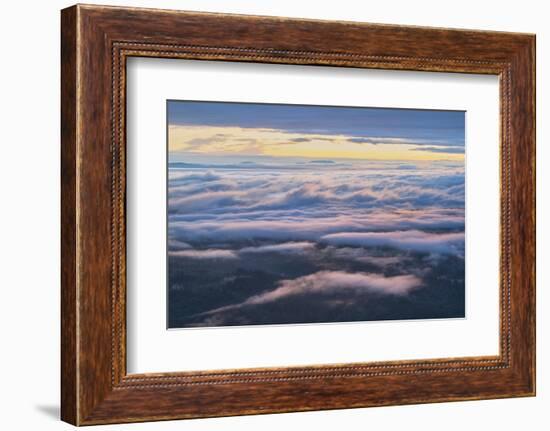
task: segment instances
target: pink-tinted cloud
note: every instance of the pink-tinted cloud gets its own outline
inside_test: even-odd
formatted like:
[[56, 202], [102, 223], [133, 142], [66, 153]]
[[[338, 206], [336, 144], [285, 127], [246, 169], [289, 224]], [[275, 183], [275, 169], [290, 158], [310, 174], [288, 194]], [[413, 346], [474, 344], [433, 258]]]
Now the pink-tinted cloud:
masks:
[[279, 287], [272, 291], [248, 299], [249, 303], [259, 303], [270, 302], [288, 296], [307, 293], [334, 293], [339, 291], [348, 289], [355, 290], [364, 290], [386, 294], [397, 295], [402, 295], [421, 285], [421, 280], [413, 275], [402, 275], [390, 277], [385, 277], [379, 274], [357, 273], [352, 273], [341, 271], [322, 271], [295, 279], [285, 280], [281, 281]]
[[195, 259], [237, 259], [238, 255], [234, 251], [230, 250], [218, 249], [207, 249], [205, 250], [185, 250], [173, 251], [169, 252], [169, 256], [179, 257], [183, 257]]
[[453, 253], [463, 247], [464, 241], [464, 232], [452, 233], [432, 233], [415, 230], [408, 230], [406, 231], [378, 232], [342, 232], [323, 236], [320, 240], [331, 245], [346, 246], [370, 247], [377, 246], [385, 246], [407, 250], [441, 253]]
[[327, 295], [350, 291], [391, 295], [405, 295], [422, 284], [421, 279], [414, 275], [401, 275], [388, 277], [378, 274], [360, 273], [351, 273], [343, 271], [320, 271], [316, 273], [292, 279], [282, 280], [276, 289], [250, 297], [243, 302], [222, 307], [202, 313], [200, 315], [209, 315], [241, 308], [245, 306], [257, 305], [269, 303], [293, 296], [313, 294]]
[[[341, 210], [343, 214], [332, 214], [330, 209], [321, 209], [310, 216], [306, 211], [294, 215], [291, 211], [285, 211], [267, 214], [245, 213], [238, 217], [232, 214], [214, 215], [202, 219], [178, 220], [171, 221], [170, 228], [174, 237], [187, 241], [199, 240], [224, 241], [259, 239], [265, 239], [277, 241], [317, 241], [331, 234], [343, 233], [349, 235], [370, 230], [389, 230], [396, 231], [401, 229], [420, 228], [463, 228], [464, 220], [462, 211], [434, 209], [404, 210], [368, 212], [353, 212], [348, 215], [346, 209]], [[368, 239], [365, 236], [366, 242], [375, 243], [374, 238]], [[347, 236], [341, 238], [342, 245], [346, 245], [342, 240], [352, 238]], [[355, 241], [352, 245], [362, 246]], [[338, 241], [336, 236], [332, 241]]]
[[285, 242], [285, 243], [266, 245], [251, 247], [246, 247], [239, 250], [239, 253], [279, 253], [300, 254], [305, 252], [310, 251], [315, 248], [315, 243], [309, 242]]

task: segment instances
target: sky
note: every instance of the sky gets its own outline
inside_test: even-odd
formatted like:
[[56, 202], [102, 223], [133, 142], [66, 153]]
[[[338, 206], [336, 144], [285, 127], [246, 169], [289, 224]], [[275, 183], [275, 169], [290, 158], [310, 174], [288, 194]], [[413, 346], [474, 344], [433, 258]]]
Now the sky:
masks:
[[274, 104], [232, 103], [185, 101], [168, 101], [168, 119], [169, 149], [171, 161], [183, 160], [182, 155], [261, 157], [278, 157], [375, 160], [450, 160], [459, 161], [464, 160], [465, 135], [465, 113], [461, 111], [447, 111], [294, 105]]

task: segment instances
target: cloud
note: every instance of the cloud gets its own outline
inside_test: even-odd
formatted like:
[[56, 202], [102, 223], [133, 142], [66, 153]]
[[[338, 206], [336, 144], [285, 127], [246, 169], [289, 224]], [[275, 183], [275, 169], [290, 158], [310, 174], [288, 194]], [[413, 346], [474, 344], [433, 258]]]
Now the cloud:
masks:
[[216, 143], [224, 142], [223, 141], [224, 138], [217, 134], [213, 136], [205, 138], [195, 138], [187, 140], [187, 145], [186, 150], [191, 151]]
[[168, 256], [177, 257], [182, 257], [194, 259], [238, 259], [237, 253], [231, 250], [217, 249], [207, 249], [205, 250], [188, 250], [170, 251]]
[[243, 219], [222, 221], [175, 221], [171, 223], [170, 228], [175, 235], [192, 240], [222, 240], [227, 241], [260, 239], [285, 241], [288, 240], [309, 240], [318, 238], [325, 233], [341, 231], [342, 225], [351, 228], [354, 224], [353, 220], [324, 219], [312, 220], [305, 218], [304, 219], [260, 220], [249, 220]]
[[282, 253], [297, 254], [301, 254], [305, 252], [313, 250], [315, 247], [315, 243], [309, 242], [285, 242], [285, 243], [265, 245], [252, 247], [247, 247], [243, 248], [238, 251], [240, 253]]
[[301, 132], [282, 129], [259, 127], [214, 126], [198, 125], [172, 125], [168, 129], [168, 139], [170, 156], [178, 154], [183, 157], [187, 154], [196, 155], [221, 155], [301, 157], [312, 158], [348, 158], [370, 160], [394, 160], [461, 159], [463, 155], [451, 152], [438, 154], [426, 152], [409, 151], [419, 146], [460, 146], [462, 142], [457, 142], [454, 137], [447, 140], [405, 138], [401, 137], [356, 136], [344, 133], [330, 133], [329, 129], [316, 131]]
[[321, 271], [316, 273], [294, 279], [281, 281], [279, 287], [273, 291], [256, 296], [255, 302], [268, 302], [285, 296], [308, 293], [332, 293], [340, 291], [341, 289], [364, 290], [385, 294], [394, 295], [401, 295], [406, 294], [413, 289], [419, 287], [422, 283], [420, 279], [413, 275], [402, 275], [387, 277], [379, 274], [357, 273], [352, 273], [341, 271]]
[[370, 247], [379, 246], [384, 246], [406, 250], [451, 254], [455, 253], [464, 247], [464, 232], [452, 233], [431, 233], [414, 230], [406, 231], [380, 232], [344, 232], [326, 235], [320, 240], [331, 245], [346, 246]]
[[312, 164], [332, 164], [330, 165], [337, 163], [333, 160], [312, 160], [308, 162]]
[[349, 142], [358, 143], [365, 143], [377, 145], [378, 144], [403, 144], [410, 143], [410, 140], [402, 138], [396, 138], [374, 137], [352, 137], [348, 139]]
[[[436, 150], [442, 147], [447, 147], [451, 149], [461, 148], [463, 153], [464, 147], [459, 145], [455, 142], [451, 141], [447, 142], [439, 140], [417, 139], [394, 137], [350, 137], [347, 141], [354, 143], [380, 145], [390, 145], [394, 144], [401, 145], [411, 145], [418, 146], [418, 148], [411, 148], [411, 150], [416, 150], [431, 151], [427, 148], [435, 148]], [[456, 151], [448, 151], [450, 154]]]
[[417, 168], [417, 166], [412, 164], [401, 164], [396, 167], [396, 169], [405, 170], [416, 170]]
[[[449, 286], [459, 292], [463, 285], [465, 206], [464, 162], [442, 162], [336, 161], [330, 163], [323, 157], [309, 159], [197, 157], [169, 167], [168, 235], [170, 255], [212, 265], [207, 274], [202, 273], [202, 266], [186, 265], [186, 275], [174, 275], [169, 288], [177, 290], [188, 306], [174, 313], [182, 318], [175, 326], [276, 323], [397, 318], [405, 316], [429, 316], [433, 307], [460, 302], [460, 295], [450, 295], [438, 302], [440, 275], [444, 273]], [[186, 297], [189, 284], [187, 275], [192, 276], [197, 297]], [[422, 288], [423, 294], [406, 294]]]
[[465, 149], [466, 148], [457, 146], [441, 147], [426, 146], [424, 147], [418, 147], [410, 150], [415, 151], [423, 151], [439, 153], [456, 154], [463, 154], [465, 153]]
[[359, 293], [372, 293], [401, 296], [406, 294], [422, 285], [422, 280], [414, 275], [400, 275], [388, 277], [378, 274], [360, 273], [362, 272], [353, 273], [341, 271], [329, 271], [325, 270], [293, 279], [286, 279], [279, 282], [278, 287], [273, 290], [252, 296], [242, 302], [221, 307], [197, 314], [199, 316], [217, 314], [249, 306], [271, 303], [293, 296], [316, 295], [331, 295], [344, 292]]
[[206, 101], [171, 101], [168, 105], [168, 121], [170, 125], [196, 126], [200, 125], [208, 127], [229, 128], [238, 126], [244, 129], [267, 129], [285, 131], [289, 133], [308, 134], [321, 133], [331, 135], [346, 135], [356, 137], [405, 137], [421, 140], [463, 140], [465, 115], [463, 111], [402, 109], [396, 108], [389, 109], [370, 107], [328, 106], [212, 102]]
[[[271, 211], [286, 210], [316, 211], [316, 217], [333, 216], [332, 209], [344, 207], [349, 210], [355, 209], [372, 212], [382, 207], [430, 209], [428, 207], [459, 208], [464, 207], [464, 174], [460, 170], [456, 174], [444, 175], [427, 174], [413, 165], [394, 164], [392, 172], [383, 173], [380, 169], [371, 168], [367, 165], [364, 170], [337, 166], [334, 170], [324, 171], [325, 167], [321, 164], [318, 173], [316, 164], [310, 164], [314, 168], [289, 171], [267, 170], [261, 175], [254, 169], [240, 169], [236, 168], [207, 176], [211, 181], [190, 177], [170, 179], [169, 192], [170, 199], [169, 204], [170, 212], [179, 214], [231, 212], [235, 217], [240, 213], [247, 213], [247, 220], [255, 219]], [[223, 177], [215, 180], [216, 175]], [[412, 166], [413, 170], [405, 169]]]
[[192, 248], [192, 246], [188, 243], [171, 238], [169, 238], [168, 241], [168, 246], [171, 251], [176, 250], [187, 250]]
[[170, 180], [177, 180], [180, 182], [188, 182], [197, 180], [202, 182], [203, 181], [213, 181], [220, 180], [222, 177], [216, 174], [211, 170], [204, 172], [198, 172], [190, 173], [183, 171], [178, 171], [170, 170], [169, 175]]
[[242, 203], [238, 193], [223, 191], [218, 192], [214, 191], [212, 192], [206, 192], [186, 197], [173, 198], [169, 199], [169, 207], [171, 212], [177, 212], [181, 211], [190, 212], [198, 212], [214, 208], [240, 205]]
[[261, 215], [255, 215], [255, 219], [247, 218], [245, 214], [240, 217], [221, 215], [210, 218], [183, 220], [172, 220], [169, 225], [170, 236], [187, 242], [198, 241], [228, 241], [255, 240], [290, 241], [317, 241], [327, 235], [345, 232], [350, 233], [358, 233], [375, 230], [420, 229], [428, 228], [433, 229], [464, 229], [463, 211], [411, 210], [397, 211], [393, 213], [381, 211], [368, 214], [352, 213], [348, 215], [340, 215], [336, 213], [330, 217], [301, 215], [291, 216], [286, 210], [273, 214], [274, 219], [269, 218], [263, 219]]
[[328, 135], [320, 133], [304, 133], [272, 128], [227, 126], [181, 125], [170, 125], [168, 129], [170, 152], [219, 153], [230, 152], [236, 154], [268, 154], [277, 146], [308, 144], [316, 141], [335, 142], [346, 142], [347, 136], [341, 135]]

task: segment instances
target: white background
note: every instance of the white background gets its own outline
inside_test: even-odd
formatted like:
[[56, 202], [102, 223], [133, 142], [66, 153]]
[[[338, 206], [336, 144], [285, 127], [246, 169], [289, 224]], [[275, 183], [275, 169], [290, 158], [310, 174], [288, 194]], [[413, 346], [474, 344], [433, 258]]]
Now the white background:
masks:
[[[499, 346], [499, 225], [495, 222], [499, 216], [499, 80], [496, 76], [339, 68], [217, 62], [143, 58], [129, 60], [127, 83], [128, 128], [127, 157], [128, 180], [127, 223], [128, 373], [340, 363], [473, 356], [497, 356]], [[282, 325], [166, 330], [166, 118], [166, 99], [179, 99], [306, 104], [322, 104], [336, 106], [363, 106], [466, 110], [466, 318], [306, 325]]]
[[[11, 430], [28, 429], [53, 430], [71, 428], [57, 420], [59, 405], [59, 90], [59, 9], [71, 4], [64, 1], [4, 2], [0, 19], [2, 47], [2, 63], [0, 67], [1, 139], [0, 168], [2, 201], [0, 231], [0, 284], [2, 295], [0, 302], [2, 341], [0, 394], [2, 406], [0, 427]], [[292, 0], [237, 1], [228, 0], [167, 1], [139, 0], [112, 2], [105, 0], [101, 3], [183, 9], [434, 26], [532, 32], [537, 32], [538, 202], [538, 297], [538, 397], [531, 398], [318, 412], [100, 427], [95, 429], [176, 430], [276, 430], [280, 429], [353, 430], [373, 429], [442, 430], [467, 430], [488, 427], [502, 431], [523, 429], [544, 430], [550, 421], [549, 405], [550, 401], [550, 320], [547, 312], [550, 307], [550, 298], [545, 289], [550, 281], [547, 262], [550, 258], [550, 232], [544, 220], [550, 219], [550, 195], [544, 188], [550, 181], [550, 171], [541, 169], [550, 163], [550, 151], [547, 146], [550, 130], [546, 119], [550, 117], [550, 63], [550, 31], [545, 3], [537, 0], [484, 2], [465, 0], [459, 2], [411, 1], [363, 2], [351, 0], [317, 2]]]

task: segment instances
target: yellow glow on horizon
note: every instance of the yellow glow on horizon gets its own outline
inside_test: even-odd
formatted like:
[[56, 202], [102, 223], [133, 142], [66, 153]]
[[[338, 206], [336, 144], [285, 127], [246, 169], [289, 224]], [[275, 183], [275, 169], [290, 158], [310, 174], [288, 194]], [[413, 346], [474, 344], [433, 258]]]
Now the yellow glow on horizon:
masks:
[[445, 160], [451, 160], [455, 161], [464, 160], [464, 154], [453, 154], [414, 150], [418, 146], [402, 144], [362, 144], [347, 142], [326, 145], [322, 142], [311, 142], [308, 143], [282, 147], [270, 147], [266, 148], [265, 155], [281, 157], [293, 157], [316, 158], [337, 159], [341, 158], [346, 159], [385, 160], [407, 160], [422, 161]]
[[168, 143], [170, 152], [188, 152], [217, 155], [229, 154], [234, 155], [264, 155], [268, 156], [339, 159], [388, 160], [432, 161], [437, 160], [459, 161], [464, 160], [464, 154], [460, 154], [426, 151], [417, 149], [422, 147], [406, 140], [389, 143], [384, 143], [381, 137], [379, 143], [359, 143], [350, 141], [351, 136], [295, 133], [280, 130], [260, 128], [222, 127], [206, 126], [182, 126], [170, 125], [168, 132]]

